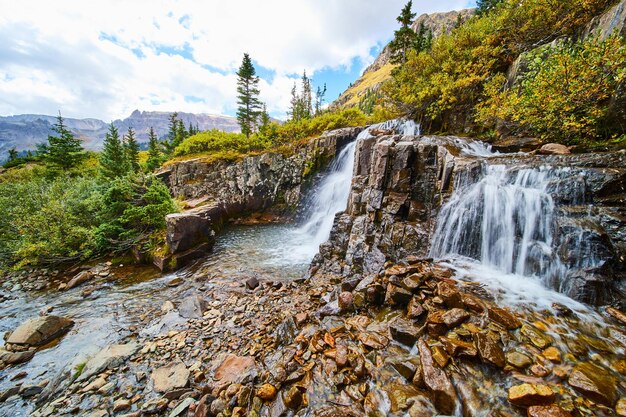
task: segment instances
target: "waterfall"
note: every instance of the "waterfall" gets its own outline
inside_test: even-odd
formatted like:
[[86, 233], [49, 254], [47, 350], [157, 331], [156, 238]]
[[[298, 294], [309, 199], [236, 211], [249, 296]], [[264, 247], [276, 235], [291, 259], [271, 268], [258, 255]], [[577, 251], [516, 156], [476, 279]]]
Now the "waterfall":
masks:
[[321, 244], [328, 240], [334, 222], [335, 214], [346, 209], [350, 191], [355, 157], [355, 150], [358, 142], [373, 136], [370, 132], [375, 130], [402, 135], [420, 135], [420, 125], [411, 120], [396, 119], [369, 126], [360, 133], [354, 141], [345, 146], [329, 167], [321, 181], [312, 191], [305, 203], [305, 214], [303, 223], [295, 230], [290, 238], [291, 244], [287, 245], [281, 257], [292, 262], [310, 262], [318, 251]]
[[441, 208], [429, 255], [441, 259], [452, 259], [456, 264], [474, 271], [468, 274], [477, 279], [506, 288], [509, 293], [509, 302], [532, 299], [535, 304], [545, 303], [549, 299], [556, 300], [555, 295], [546, 293], [550, 287], [567, 295], [570, 289], [569, 274], [582, 267], [597, 267], [603, 262], [582, 237], [570, 243], [570, 248], [576, 252], [576, 262], [563, 262], [558, 254], [556, 207], [553, 197], [561, 186], [567, 186], [570, 203], [579, 206], [584, 205], [586, 200], [582, 176], [568, 168], [537, 167], [533, 168], [508, 167], [483, 163], [483, 173], [478, 180], [462, 176], [458, 176], [453, 197]]

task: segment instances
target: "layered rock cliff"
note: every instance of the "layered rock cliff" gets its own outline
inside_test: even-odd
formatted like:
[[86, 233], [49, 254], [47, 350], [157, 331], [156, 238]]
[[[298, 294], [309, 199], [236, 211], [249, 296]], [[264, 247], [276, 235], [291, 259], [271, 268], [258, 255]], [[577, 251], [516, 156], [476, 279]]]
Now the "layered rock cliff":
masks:
[[186, 201], [185, 205], [191, 210], [167, 216], [167, 239], [168, 247], [165, 254], [156, 258], [156, 264], [162, 269], [179, 267], [210, 250], [215, 234], [226, 220], [269, 209], [275, 212], [294, 214], [307, 187], [315, 182], [315, 174], [326, 167], [344, 146], [355, 139], [362, 128], [345, 128], [326, 133], [295, 150], [293, 154], [268, 153], [247, 157], [235, 163], [221, 161], [211, 162], [196, 159], [175, 163], [159, 172], [158, 176], [164, 180], [175, 197]]

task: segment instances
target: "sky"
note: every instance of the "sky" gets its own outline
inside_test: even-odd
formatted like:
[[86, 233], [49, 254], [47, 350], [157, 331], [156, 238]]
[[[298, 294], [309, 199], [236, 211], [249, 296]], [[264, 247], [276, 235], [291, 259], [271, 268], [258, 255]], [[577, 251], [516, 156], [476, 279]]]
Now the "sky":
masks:
[[[392, 37], [398, 26], [396, 19], [406, 0], [108, 0], [0, 0], [0, 116], [29, 113], [55, 115], [60, 110], [65, 117], [84, 118], [91, 117], [109, 121], [125, 118], [134, 110], [170, 111], [234, 115], [236, 110], [236, 73], [245, 52], [249, 54], [260, 77], [261, 97], [273, 117], [284, 118], [288, 109], [293, 85], [306, 69], [315, 86], [327, 85], [326, 101], [331, 102], [357, 78]], [[418, 14], [466, 8], [474, 5], [474, 0], [413, 0], [413, 11]]]

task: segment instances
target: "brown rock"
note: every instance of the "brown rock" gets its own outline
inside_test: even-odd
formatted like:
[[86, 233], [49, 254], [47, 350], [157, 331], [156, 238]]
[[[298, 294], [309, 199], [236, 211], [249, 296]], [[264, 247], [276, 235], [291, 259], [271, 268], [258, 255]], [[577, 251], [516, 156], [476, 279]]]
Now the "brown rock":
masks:
[[484, 303], [477, 297], [471, 294], [464, 293], [462, 296], [462, 300], [464, 305], [471, 310], [477, 313], [482, 313], [486, 308]]
[[296, 314], [295, 319], [296, 324], [298, 327], [302, 327], [306, 322], [308, 319], [308, 315], [306, 312], [303, 312]]
[[389, 326], [390, 333], [392, 338], [397, 341], [405, 345], [409, 346], [413, 346], [417, 340], [421, 332], [420, 328], [405, 320], [401, 319], [395, 319]]
[[66, 286], [66, 289], [71, 289], [80, 285], [90, 280], [95, 276], [93, 272], [91, 270], [88, 270], [80, 272], [69, 281]]
[[555, 395], [551, 388], [548, 385], [524, 383], [519, 385], [513, 386], [509, 389], [508, 396], [508, 400], [513, 404], [517, 406], [528, 407], [528, 406], [549, 404], [554, 401]]
[[119, 412], [131, 408], [131, 403], [129, 400], [123, 399], [117, 399], [113, 404], [113, 411], [115, 412]]
[[519, 369], [525, 369], [533, 363], [530, 357], [522, 353], [515, 351], [511, 351], [506, 354], [506, 361], [511, 365]]
[[385, 275], [388, 276], [396, 275], [397, 276], [402, 276], [411, 273], [419, 272], [420, 268], [418, 265], [411, 265], [407, 266], [399, 265], [395, 265], [385, 270]]
[[176, 361], [164, 367], [155, 369], [152, 373], [151, 377], [154, 384], [154, 390], [157, 392], [164, 393], [168, 391], [186, 387], [187, 386], [190, 373], [182, 361]]
[[290, 408], [294, 410], [299, 409], [302, 404], [302, 398], [303, 400], [302, 392], [294, 385], [285, 393], [284, 400], [285, 405]]
[[35, 354], [35, 350], [30, 350], [19, 352], [12, 352], [0, 350], [0, 362], [10, 365], [14, 365], [26, 362], [32, 359]]
[[621, 397], [618, 401], [615, 408], [616, 412], [616, 414], [620, 417], [626, 417], [626, 397]]
[[470, 314], [464, 310], [459, 308], [453, 308], [445, 312], [442, 316], [443, 322], [450, 328], [456, 327], [465, 321], [470, 318]]
[[194, 417], [209, 417], [210, 407], [212, 400], [213, 402], [213, 397], [207, 394], [200, 399], [196, 406]]
[[528, 338], [531, 343], [536, 347], [540, 349], [544, 349], [549, 346], [552, 342], [550, 338], [539, 330], [529, 325], [523, 325], [520, 330], [522, 334]]
[[511, 312], [505, 309], [496, 307], [488, 308], [488, 317], [492, 320], [500, 324], [509, 330], [513, 330], [519, 328], [522, 324]]
[[389, 301], [395, 305], [404, 306], [408, 304], [411, 300], [412, 296], [411, 292], [410, 292], [403, 288], [390, 283], [387, 287], [387, 292], [386, 296], [387, 303]]
[[442, 281], [438, 283], [437, 288], [439, 297], [443, 300], [447, 307], [452, 308], [463, 308], [464, 306], [461, 295], [456, 286], [452, 283], [448, 281]]
[[408, 307], [407, 308], [407, 317], [413, 319], [415, 319], [421, 316], [425, 311], [425, 310], [419, 301], [417, 297], [413, 297], [409, 303]]
[[551, 405], [547, 406], [532, 406], [528, 408], [527, 413], [527, 417], [573, 417], [570, 413], [555, 405]]
[[542, 352], [542, 355], [547, 359], [554, 363], [561, 363], [561, 354], [559, 350], [557, 348], [553, 347], [549, 347]]
[[475, 346], [473, 343], [467, 342], [457, 339], [451, 339], [444, 337], [440, 337], [440, 341], [441, 341], [447, 353], [455, 357], [459, 356], [464, 357], [474, 357], [478, 354]]
[[346, 366], [348, 362], [348, 350], [346, 346], [344, 345], [338, 344], [337, 346], [336, 344], [335, 361], [336, 363], [338, 368], [342, 368]]
[[425, 385], [432, 391], [436, 408], [441, 412], [447, 414], [451, 414], [456, 410], [457, 397], [454, 387], [448, 378], [444, 371], [434, 366], [434, 360], [430, 349], [424, 340], [420, 339], [418, 342], [418, 347], [420, 355], [421, 366], [423, 371], [424, 381]]
[[568, 147], [564, 145], [560, 144], [553, 143], [549, 143], [544, 145], [539, 149], [539, 153], [545, 155], [565, 155], [571, 153]]
[[604, 369], [590, 363], [582, 363], [575, 367], [569, 377], [568, 382], [571, 386], [586, 397], [593, 401], [598, 402], [607, 406], [612, 407], [615, 403], [617, 399], [617, 379]]
[[264, 384], [257, 390], [256, 395], [264, 401], [273, 401], [276, 396], [277, 392], [277, 389], [272, 385], [268, 383], [267, 383], [265, 384]]
[[354, 298], [353, 297], [353, 293], [346, 291], [339, 293], [338, 300], [338, 305], [340, 310], [343, 311], [349, 311], [353, 309]]
[[503, 368], [506, 364], [504, 353], [498, 342], [492, 338], [486, 333], [478, 333], [474, 335], [474, 341], [481, 358], [485, 362], [490, 363], [498, 367]]
[[433, 358], [440, 368], [445, 368], [445, 367], [448, 363], [450, 358], [442, 346], [436, 345], [431, 348]]
[[20, 325], [6, 340], [7, 344], [27, 346], [41, 346], [63, 335], [73, 326], [74, 322], [69, 319], [57, 316], [50, 315], [31, 319]]
[[214, 379], [220, 383], [220, 384], [229, 385], [237, 383], [241, 383], [251, 374], [256, 371], [256, 363], [254, 357], [250, 356], [239, 356], [232, 354], [228, 354], [216, 369], [214, 375]]
[[254, 277], [252, 277], [248, 279], [245, 284], [247, 289], [252, 290], [256, 289], [259, 285], [260, 284], [258, 278]]
[[624, 313], [616, 308], [608, 307], [606, 310], [606, 312], [623, 325], [626, 325], [626, 313]]
[[361, 332], [358, 336], [359, 341], [364, 344], [364, 345], [373, 349], [381, 349], [385, 347], [389, 344], [389, 339], [384, 336], [374, 332]]

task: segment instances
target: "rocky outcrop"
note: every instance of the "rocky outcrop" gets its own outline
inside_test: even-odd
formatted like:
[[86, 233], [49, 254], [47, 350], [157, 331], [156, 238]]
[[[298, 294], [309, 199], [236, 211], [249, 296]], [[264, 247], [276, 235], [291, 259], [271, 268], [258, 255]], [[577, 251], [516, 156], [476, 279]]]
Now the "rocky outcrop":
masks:
[[457, 184], [478, 182], [482, 177], [485, 164], [507, 166], [512, 171], [525, 168], [566, 167], [552, 170], [546, 191], [554, 202], [555, 229], [552, 249], [567, 272], [566, 276], [548, 284], [576, 299], [593, 304], [605, 304], [621, 298], [621, 284], [626, 276], [626, 209], [624, 204], [626, 193], [626, 153], [547, 155], [510, 155], [483, 160], [469, 156], [458, 144], [458, 139], [443, 137], [380, 136], [360, 141], [357, 145], [353, 180], [347, 211], [337, 214], [329, 241], [321, 246], [311, 271], [342, 275], [347, 281], [377, 275], [386, 261], [393, 261], [410, 256], [424, 257], [428, 255], [439, 210]]
[[269, 209], [294, 213], [306, 188], [314, 182], [316, 173], [328, 165], [343, 147], [355, 139], [362, 128], [345, 128], [328, 132], [302, 146], [290, 155], [271, 153], [247, 157], [240, 162], [232, 163], [223, 161], [209, 162], [197, 159], [175, 163], [158, 173], [168, 186], [175, 197], [192, 201], [194, 207], [199, 202], [199, 206], [185, 212], [168, 215], [166, 219], [167, 227], [167, 248], [154, 257], [155, 264], [162, 270], [176, 269], [205, 254], [212, 248], [215, 236], [226, 220]]

